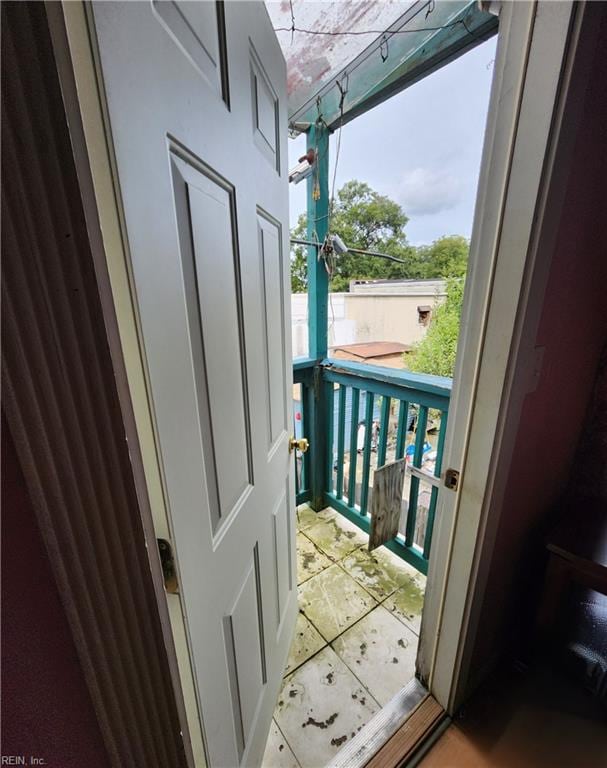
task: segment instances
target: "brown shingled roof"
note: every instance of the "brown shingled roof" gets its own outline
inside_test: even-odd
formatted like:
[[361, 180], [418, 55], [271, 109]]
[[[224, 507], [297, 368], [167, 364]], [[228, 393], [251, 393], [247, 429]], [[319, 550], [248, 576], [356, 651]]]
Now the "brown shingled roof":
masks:
[[362, 359], [369, 359], [407, 352], [411, 350], [410, 346], [398, 342], [378, 341], [379, 342], [359, 343], [344, 345], [339, 345], [332, 348], [332, 351], [339, 351], [353, 355]]

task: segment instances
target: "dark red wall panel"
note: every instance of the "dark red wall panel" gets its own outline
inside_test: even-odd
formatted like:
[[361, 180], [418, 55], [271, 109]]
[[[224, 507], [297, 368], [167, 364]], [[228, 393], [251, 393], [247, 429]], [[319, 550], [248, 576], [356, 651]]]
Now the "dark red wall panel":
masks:
[[2, 754], [41, 757], [48, 768], [106, 768], [109, 762], [69, 628], [8, 429], [2, 422], [2, 518], [1, 523], [2, 545]]

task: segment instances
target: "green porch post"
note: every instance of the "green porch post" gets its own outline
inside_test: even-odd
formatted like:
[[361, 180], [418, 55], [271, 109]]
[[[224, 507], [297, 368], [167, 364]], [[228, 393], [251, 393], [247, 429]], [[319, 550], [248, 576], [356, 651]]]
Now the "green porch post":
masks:
[[[318, 512], [325, 506], [324, 495], [329, 446], [327, 437], [329, 424], [327, 384], [322, 381], [322, 370], [319, 364], [327, 356], [328, 342], [328, 300], [329, 280], [324, 261], [318, 259], [318, 248], [308, 246], [307, 263], [308, 285], [308, 322], [309, 356], [316, 361], [314, 372], [314, 394], [312, 412], [309, 419], [310, 437], [310, 487], [311, 493], [310, 506]], [[324, 124], [318, 123], [310, 127], [307, 146], [316, 151], [315, 169], [307, 181], [307, 239], [322, 243], [327, 233], [329, 206], [329, 133]]]
[[[329, 186], [328, 182], [329, 160], [329, 133], [323, 124], [312, 125], [308, 133], [307, 147], [318, 152], [314, 172], [307, 178], [307, 240], [322, 242], [327, 234], [329, 205]], [[308, 310], [309, 356], [319, 362], [327, 356], [328, 321], [328, 293], [329, 281], [323, 260], [318, 260], [318, 249], [308, 246], [307, 263], [308, 285]]]

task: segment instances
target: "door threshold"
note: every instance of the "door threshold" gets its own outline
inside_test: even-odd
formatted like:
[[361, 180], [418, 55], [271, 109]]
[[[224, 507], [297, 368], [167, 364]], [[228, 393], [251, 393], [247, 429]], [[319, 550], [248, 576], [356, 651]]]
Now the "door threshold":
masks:
[[405, 765], [432, 732], [448, 719], [445, 712], [418, 679], [414, 678], [391, 699], [327, 765], [326, 768], [394, 768]]

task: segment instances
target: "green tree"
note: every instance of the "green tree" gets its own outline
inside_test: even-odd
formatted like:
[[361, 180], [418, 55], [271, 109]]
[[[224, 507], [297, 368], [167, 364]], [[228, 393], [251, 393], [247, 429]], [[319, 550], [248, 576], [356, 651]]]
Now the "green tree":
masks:
[[413, 350], [405, 356], [405, 366], [412, 371], [449, 377], [453, 377], [463, 298], [464, 280], [463, 276], [459, 278], [450, 278], [447, 283], [446, 300], [435, 308], [427, 334], [422, 340], [415, 345]]
[[[353, 180], [346, 183], [337, 193], [332, 212], [330, 224], [331, 233], [339, 235], [347, 246], [360, 249], [380, 251], [404, 260], [405, 265], [375, 257], [349, 253], [343, 254], [336, 259], [331, 284], [331, 291], [348, 291], [351, 279], [380, 279], [422, 277], [422, 269], [415, 249], [407, 243], [404, 229], [408, 219], [401, 207], [389, 198], [376, 192], [366, 183]], [[307, 290], [306, 261], [306, 247], [295, 245], [291, 257], [291, 279], [293, 292], [299, 292]], [[307, 224], [306, 215], [302, 214], [291, 234], [297, 238], [307, 239]]]
[[[291, 289], [292, 293], [305, 293], [307, 290], [307, 255], [305, 246], [297, 245], [291, 248]], [[293, 237], [299, 237], [305, 239], [305, 221], [303, 234], [298, 232], [300, 223], [294, 228], [291, 233]]]
[[424, 278], [441, 278], [460, 277], [465, 276], [469, 253], [469, 242], [465, 237], [458, 235], [449, 235], [437, 239], [430, 245], [421, 246], [417, 248], [417, 253]]
[[[331, 233], [339, 235], [347, 246], [364, 250], [378, 251], [401, 259], [404, 263], [393, 262], [376, 257], [352, 253], [344, 254], [336, 258], [330, 287], [332, 291], [348, 291], [350, 280], [439, 278], [460, 277], [465, 273], [468, 255], [468, 241], [464, 237], [456, 235], [442, 237], [430, 245], [415, 247], [408, 244], [405, 231], [408, 218], [398, 203], [376, 192], [367, 184], [353, 179], [343, 185], [337, 193], [330, 222]], [[305, 292], [307, 287], [306, 247], [296, 245], [291, 252], [291, 280], [293, 292]], [[306, 215], [302, 214], [291, 234], [296, 238], [307, 239], [307, 224]]]

